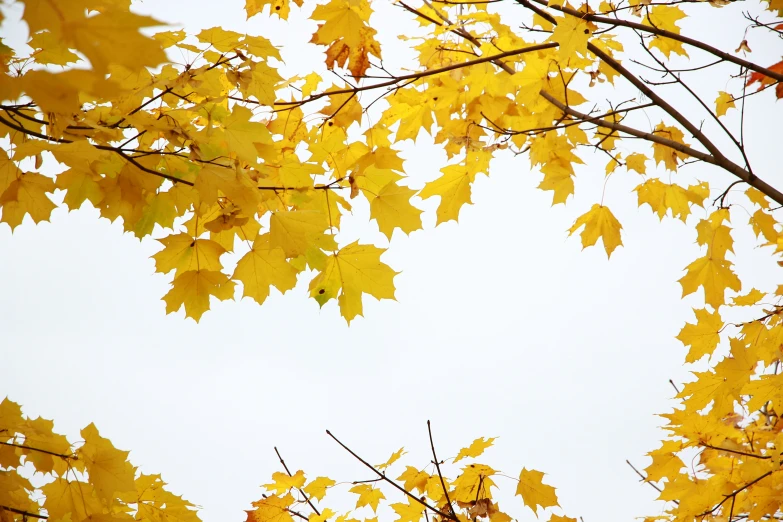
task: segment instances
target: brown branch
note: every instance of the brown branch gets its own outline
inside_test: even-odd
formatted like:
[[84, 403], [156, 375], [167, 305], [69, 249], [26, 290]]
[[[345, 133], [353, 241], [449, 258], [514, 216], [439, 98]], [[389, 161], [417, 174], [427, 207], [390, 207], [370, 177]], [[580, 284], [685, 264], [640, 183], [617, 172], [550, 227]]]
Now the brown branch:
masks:
[[642, 481], [648, 484], [660, 493], [663, 492], [661, 488], [652, 482], [648, 480], [648, 478], [633, 465], [630, 461], [626, 459], [626, 463], [630, 466], [637, 475], [639, 475]]
[[33, 447], [24, 445], [0, 441], [0, 445], [2, 445], [19, 448], [42, 453], [54, 456], [59, 457], [66, 460], [77, 459], [76, 455], [70, 455], [62, 454], [43, 449]]
[[698, 40], [666, 30], [630, 21], [581, 12], [569, 7], [549, 4], [544, 0], [531, 0], [541, 5], [549, 7], [578, 18], [588, 21], [630, 28], [668, 38], [693, 46], [722, 59], [752, 70], [779, 81], [783, 81], [783, 74], [771, 70], [718, 49]]
[[417, 497], [398, 484], [394, 481], [390, 479], [383, 473], [363, 459], [344, 444], [338, 439], [328, 430], [326, 430], [327, 435], [328, 435], [355, 458], [378, 475], [381, 479], [390, 484], [397, 489], [413, 500], [445, 519], [451, 520], [454, 522], [459, 522], [458, 518], [443, 512], [421, 499]]
[[714, 161], [712, 163], [735, 175], [743, 181], [756, 188], [777, 202], [783, 205], [783, 193], [775, 189], [752, 173], [725, 157], [717, 146], [716, 146], [689, 120], [623, 66], [592, 43], [588, 43], [587, 48], [608, 65], [619, 73], [679, 123], [701, 143], [711, 154]]
[[431, 430], [431, 424], [429, 420], [427, 420], [427, 425], [429, 437], [430, 442], [432, 451], [433, 459], [444, 493], [447, 502], [452, 516], [456, 519], [457, 517], [456, 513], [453, 507], [452, 502], [449, 496], [447, 488], [443, 477], [441, 471], [438, 458], [437, 458]]
[[729, 494], [725, 495], [723, 500], [711, 508], [711, 509], [697, 515], [696, 514], [696, 518], [700, 518], [712, 513], [720, 507], [730, 498], [735, 498], [737, 494], [741, 493], [743, 491], [758, 482], [775, 472], [780, 470], [770, 470], [753, 480]]
[[772, 457], [769, 455], [759, 455], [751, 453], [735, 450], [713, 446], [705, 443], [700, 443], [700, 445], [706, 448], [718, 451], [721, 451], [734, 454], [751, 457], [759, 459], [769, 459]]
[[[304, 492], [301, 488], [296, 488], [302, 495], [313, 510], [319, 517], [321, 514], [320, 512], [312, 502], [311, 500]], [[280, 462], [285, 470], [289, 477], [293, 477], [290, 471], [278, 450], [275, 445], [274, 450], [278, 457]]]
[[48, 519], [48, 516], [28, 512], [14, 508], [2, 505], [0, 505], [0, 510], [6, 510], [23, 516], [24, 517], [31, 517], [39, 519]]
[[434, 69], [426, 70], [421, 72], [398, 76], [388, 81], [370, 85], [332, 90], [312, 95], [302, 100], [287, 102], [280, 101], [275, 103], [275, 105], [284, 107], [291, 106], [297, 107], [324, 97], [339, 94], [356, 93], [369, 90], [392, 86], [402, 81], [409, 80], [415, 80], [471, 66], [494, 61], [504, 58], [557, 47], [559, 43], [553, 42], [548, 42], [508, 51], [471, 60]]

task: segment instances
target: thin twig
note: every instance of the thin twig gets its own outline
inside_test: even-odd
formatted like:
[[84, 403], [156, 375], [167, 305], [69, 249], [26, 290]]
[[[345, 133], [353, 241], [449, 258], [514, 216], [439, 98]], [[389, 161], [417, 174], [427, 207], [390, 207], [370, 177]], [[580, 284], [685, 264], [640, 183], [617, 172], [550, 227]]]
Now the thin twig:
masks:
[[433, 463], [435, 464], [436, 468], [444, 493], [447, 502], [452, 515], [456, 520], [457, 516], [449, 496], [448, 490], [443, 477], [441, 471], [438, 458], [437, 458], [431, 429], [431, 425], [430, 420], [427, 420], [427, 424], [428, 432], [433, 458]]
[[454, 517], [450, 514], [445, 513], [421, 499], [417, 497], [389, 478], [354, 452], [333, 435], [329, 430], [325, 430], [327, 434], [355, 458], [378, 475], [381, 479], [390, 484], [410, 498], [445, 519], [451, 520], [454, 522], [459, 522], [458, 518]]
[[[304, 492], [301, 488], [297, 487], [297, 489], [302, 495], [313, 510], [319, 517], [321, 514], [317, 507], [313, 504], [311, 500]], [[290, 471], [278, 450], [275, 445], [274, 450], [279, 460], [289, 477], [293, 477]]]

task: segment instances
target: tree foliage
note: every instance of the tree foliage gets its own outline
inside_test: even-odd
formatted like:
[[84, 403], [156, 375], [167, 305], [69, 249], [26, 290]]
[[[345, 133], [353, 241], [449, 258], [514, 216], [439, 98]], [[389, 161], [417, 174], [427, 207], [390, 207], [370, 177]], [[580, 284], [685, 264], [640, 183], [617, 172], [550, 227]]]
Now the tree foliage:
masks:
[[[760, 246], [777, 256], [783, 249], [779, 210], [783, 197], [746, 146], [743, 129], [746, 103], [772, 104], [783, 96], [783, 63], [755, 63], [750, 45], [781, 48], [783, 3], [764, 0], [736, 21], [747, 26], [746, 37], [733, 49], [720, 49], [684, 33], [688, 17], [708, 17], [728, 1], [693, 2], [637, 0], [576, 5], [540, 0], [396, 1], [402, 12], [420, 24], [420, 34], [401, 39], [417, 58], [398, 71], [385, 66], [372, 6], [368, 0], [329, 0], [314, 6], [299, 0], [247, 0], [246, 14], [287, 18], [293, 10], [305, 10], [318, 26], [309, 41], [323, 50], [328, 74], [283, 75], [279, 50], [268, 39], [215, 27], [190, 36], [186, 31], [147, 30], [162, 24], [130, 10], [129, 0], [25, 0], [23, 18], [29, 29], [28, 49], [0, 48], [4, 74], [0, 74], [0, 220], [14, 229], [26, 218], [45, 222], [59, 204], [73, 211], [87, 202], [140, 238], [155, 235], [163, 247], [154, 257], [157, 272], [172, 274], [172, 288], [164, 297], [168, 314], [182, 309], [197, 322], [213, 301], [233, 299], [240, 283], [243, 295], [263, 304], [273, 287], [284, 293], [308, 278], [310, 295], [321, 307], [334, 298], [348, 323], [363, 313], [363, 295], [393, 300], [395, 271], [381, 260], [385, 249], [362, 238], [347, 244], [339, 233], [355, 202], [364, 200], [379, 231], [388, 238], [423, 228], [418, 201], [437, 197], [436, 223], [457, 220], [479, 174], [489, 174], [493, 157], [524, 155], [556, 205], [575, 193], [574, 177], [592, 179], [581, 163], [603, 168], [604, 196], [576, 218], [568, 234], [578, 234], [584, 247], [602, 244], [608, 257], [624, 242], [623, 227], [610, 208], [615, 194], [605, 194], [613, 175], [639, 180], [631, 198], [661, 219], [676, 219], [693, 228], [701, 254], [684, 268], [683, 297], [697, 293], [694, 315], [677, 337], [689, 349], [685, 363], [702, 362], [703, 369], [678, 392], [679, 408], [664, 415], [666, 435], [641, 476], [660, 492], [667, 520], [763, 520], [782, 516], [781, 476], [783, 376], [780, 372], [783, 288], [745, 288], [734, 264], [734, 228], [749, 227]], [[17, 405], [7, 400], [0, 407], [0, 517], [5, 521], [48, 517], [54, 520], [193, 520], [193, 506], [165, 491], [158, 476], [138, 475], [122, 453], [88, 425], [77, 450], [44, 419], [24, 419]], [[430, 465], [408, 466], [396, 479], [390, 470], [402, 451], [378, 467], [365, 463], [375, 479], [351, 485], [360, 515], [320, 505], [336, 481], [285, 470], [276, 474], [248, 515], [249, 522], [356, 521], [387, 504], [400, 522], [488, 520], [502, 522], [518, 515], [501, 511], [493, 497], [495, 469], [475, 461], [454, 470], [457, 461], [477, 458], [493, 439], [480, 439], [458, 453], [447, 470], [434, 451]], [[447, 157], [437, 177], [425, 182], [407, 174], [399, 150], [429, 134]], [[540, 471], [522, 469], [516, 491], [526, 506], [554, 521], [572, 520], [557, 511], [557, 496]], [[726, 78], [720, 90], [697, 80], [705, 69]], [[34, 485], [19, 470], [26, 467], [44, 474], [50, 482]], [[702, 163], [708, 179], [693, 179], [685, 166]], [[185, 64], [169, 61], [168, 50], [189, 56]], [[628, 85], [639, 95], [628, 99], [618, 97]], [[239, 259], [233, 267], [224, 264], [232, 251]]]

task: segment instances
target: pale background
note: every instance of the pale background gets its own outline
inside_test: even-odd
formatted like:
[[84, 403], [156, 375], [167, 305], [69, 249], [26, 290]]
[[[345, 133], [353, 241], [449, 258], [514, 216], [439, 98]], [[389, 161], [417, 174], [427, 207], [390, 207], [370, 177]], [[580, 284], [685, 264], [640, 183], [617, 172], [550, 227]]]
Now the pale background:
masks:
[[[624, 244], [608, 263], [602, 246], [582, 252], [578, 237], [567, 239], [566, 229], [601, 196], [605, 159], [583, 154], [590, 168], [581, 168], [576, 197], [565, 207], [550, 208], [551, 196], [534, 189], [540, 179], [525, 158], [496, 160], [491, 179], [481, 177], [474, 186], [474, 205], [463, 209], [460, 222], [434, 228], [434, 200], [426, 203], [425, 229], [407, 237], [396, 232], [384, 260], [402, 273], [396, 278], [398, 302], [365, 300], [365, 316], [347, 328], [333, 301], [322, 310], [306, 296], [306, 282], [284, 296], [274, 293], [262, 308], [249, 300], [215, 304], [198, 325], [180, 313], [166, 316], [162, 298], [170, 278], [155, 273], [151, 256], [161, 247], [152, 238], [140, 242], [86, 207], [79, 212], [54, 211], [51, 224], [24, 223], [14, 234], [0, 224], [0, 394], [21, 403], [28, 415], [55, 418], [56, 428], [78, 441], [78, 430], [92, 421], [146, 473], [161, 473], [173, 491], [203, 507], [202, 518], [208, 522], [241, 520], [272, 472], [280, 469], [272, 447], [277, 445], [292, 468], [344, 480], [372, 478], [323, 433], [327, 428], [372, 462], [381, 462], [402, 445], [410, 451], [406, 463], [422, 467], [429, 461], [426, 420], [432, 420], [440, 457], [450, 457], [478, 436], [500, 437], [483, 461], [515, 477], [523, 466], [547, 472], [546, 482], [556, 486], [564, 513], [589, 522], [623, 520], [660, 513], [653, 489], [639, 483], [625, 458], [643, 468], [661, 436], [656, 415], [672, 407], [670, 378], [682, 383], [689, 375], [681, 363], [686, 350], [674, 338], [699, 298], [682, 301], [678, 279], [698, 251], [692, 229], [668, 218], [660, 225], [648, 208], [636, 209], [633, 188], [640, 178], [621, 172], [610, 180], [605, 198], [624, 225]], [[291, 27], [258, 16], [246, 23], [241, 2], [171, 1], [142, 2], [137, 8], [195, 32], [214, 25], [267, 36], [280, 45], [290, 70], [306, 70], [320, 59], [315, 47], [303, 45], [315, 27], [293, 11]], [[781, 187], [775, 153], [780, 137], [774, 133], [770, 94], [756, 97], [747, 117], [757, 170]], [[745, 286], [773, 290], [777, 282], [767, 250], [752, 249], [748, 233], [736, 234]], [[727, 51], [737, 47], [745, 27], [725, 22], [739, 15], [739, 8], [687, 24]], [[411, 30], [397, 8], [376, 1], [387, 65], [399, 66], [406, 56], [393, 50], [394, 31]], [[415, 188], [437, 176], [436, 151], [425, 144], [402, 151]], [[375, 225], [366, 225], [366, 206], [360, 205], [341, 243], [363, 234], [364, 240], [385, 244]], [[751, 38], [752, 60], [772, 64], [779, 52]], [[11, 39], [25, 33], [12, 8], [2, 32]], [[713, 169], [696, 164], [685, 175], [720, 182]], [[534, 518], [518, 497], [504, 507], [526, 521]], [[512, 493], [514, 481], [498, 479]]]

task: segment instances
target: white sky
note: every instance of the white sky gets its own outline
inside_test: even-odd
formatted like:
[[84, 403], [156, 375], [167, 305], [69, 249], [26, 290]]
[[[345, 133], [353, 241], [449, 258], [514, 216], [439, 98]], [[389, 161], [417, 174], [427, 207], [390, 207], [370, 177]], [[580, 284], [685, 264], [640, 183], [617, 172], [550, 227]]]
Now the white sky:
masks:
[[[173, 491], [202, 506], [204, 521], [240, 520], [278, 464], [272, 447], [277, 445], [292, 468], [344, 480], [371, 478], [323, 432], [327, 428], [371, 462], [381, 462], [402, 445], [411, 452], [406, 463], [422, 467], [429, 459], [425, 420], [432, 419], [440, 457], [451, 456], [478, 436], [500, 436], [483, 461], [513, 476], [524, 466], [546, 472], [566, 513], [589, 522], [621, 520], [659, 513], [652, 488], [639, 484], [625, 458], [643, 467], [661, 435], [655, 414], [667, 411], [673, 391], [667, 379], [685, 380], [684, 349], [674, 337], [699, 299], [682, 301], [678, 279], [698, 251], [693, 230], [668, 218], [660, 225], [647, 208], [636, 210], [631, 190], [640, 179], [622, 172], [607, 185], [606, 200], [624, 225], [624, 245], [607, 261], [602, 246], [582, 252], [578, 237], [567, 239], [566, 229], [602, 195], [604, 159], [585, 154], [589, 165], [578, 172], [576, 197], [565, 207], [550, 208], [551, 196], [535, 189], [541, 175], [530, 171], [527, 158], [496, 160], [491, 179], [481, 177], [474, 187], [474, 205], [462, 210], [460, 223], [434, 228], [433, 200], [426, 204], [425, 230], [408, 237], [396, 232], [384, 261], [402, 272], [396, 279], [398, 302], [365, 300], [365, 316], [347, 328], [333, 301], [323, 309], [306, 297], [306, 282], [284, 296], [274, 293], [261, 308], [249, 300], [215, 304], [198, 325], [180, 313], [167, 316], [161, 298], [168, 290], [168, 277], [154, 273], [153, 255], [160, 247], [152, 238], [140, 242], [87, 208], [71, 213], [56, 209], [50, 222], [37, 226], [27, 221], [13, 234], [0, 224], [0, 394], [21, 403], [28, 415], [55, 419], [57, 429], [78, 440], [78, 430], [92, 421], [146, 473], [161, 473]], [[264, 35], [281, 44], [288, 67], [306, 69], [315, 50], [295, 43], [309, 40], [313, 23], [267, 23], [261, 15], [245, 23], [241, 0], [220, 2], [163, 0], [143, 2], [138, 9], [169, 21], [180, 21], [191, 33], [213, 26]], [[771, 97], [756, 97], [747, 118], [759, 172], [776, 173], [774, 153], [780, 142], [769, 126]], [[768, 251], [750, 250], [748, 234], [736, 234], [745, 288], [773, 289]], [[424, 145], [402, 151], [415, 187], [437, 176], [436, 148]], [[722, 49], [734, 50], [745, 26], [721, 26], [717, 18], [697, 21]], [[384, 39], [400, 27], [396, 8], [376, 2]], [[358, 204], [356, 224], [343, 237], [362, 235], [383, 244], [375, 226], [361, 225], [367, 210]], [[775, 49], [754, 48], [753, 59], [764, 64], [777, 61]], [[505, 508], [527, 521], [534, 518], [518, 497]], [[686, 174], [715, 182], [714, 170], [698, 164]], [[401, 56], [386, 46], [386, 63], [401, 62]], [[513, 493], [514, 482], [499, 483]], [[2, 30], [16, 31], [11, 20]]]

